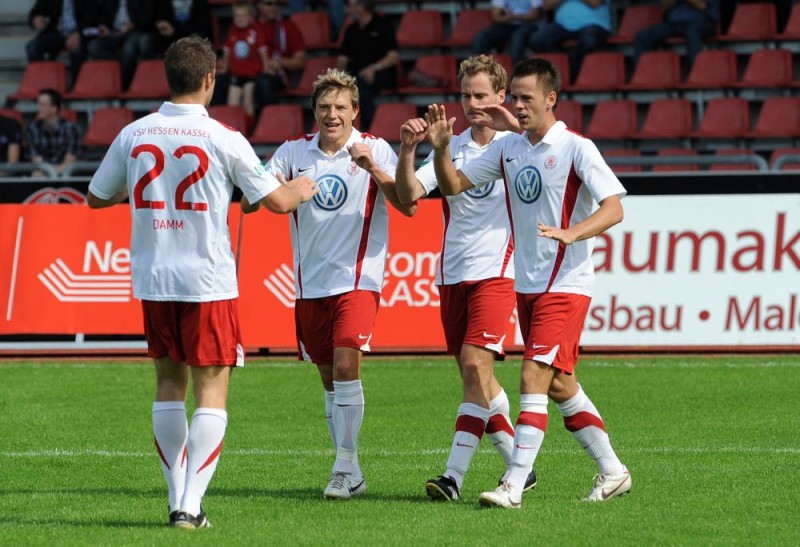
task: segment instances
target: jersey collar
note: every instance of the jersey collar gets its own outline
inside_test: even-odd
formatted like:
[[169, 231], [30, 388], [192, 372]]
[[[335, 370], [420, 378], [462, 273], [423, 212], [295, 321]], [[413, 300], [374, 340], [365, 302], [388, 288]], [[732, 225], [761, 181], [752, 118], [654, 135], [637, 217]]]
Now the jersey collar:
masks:
[[159, 109], [159, 113], [167, 116], [174, 115], [197, 114], [208, 117], [208, 113], [205, 107], [200, 104], [188, 104], [184, 103], [180, 104], [176, 104], [166, 100]]

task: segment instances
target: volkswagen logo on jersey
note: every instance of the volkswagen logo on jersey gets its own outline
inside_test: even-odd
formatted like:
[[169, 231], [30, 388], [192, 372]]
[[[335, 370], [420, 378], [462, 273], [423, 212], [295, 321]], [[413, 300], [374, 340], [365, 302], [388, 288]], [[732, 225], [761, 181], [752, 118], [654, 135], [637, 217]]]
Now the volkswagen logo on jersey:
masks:
[[320, 192], [314, 196], [314, 203], [323, 210], [333, 211], [339, 209], [345, 202], [347, 198], [347, 188], [343, 180], [339, 176], [329, 174], [322, 177], [316, 181]]
[[490, 183], [480, 187], [475, 187], [471, 188], [465, 192], [469, 196], [476, 199], [480, 199], [484, 198], [490, 194], [493, 190], [495, 185], [495, 181], [490, 182]]
[[517, 174], [514, 185], [517, 194], [522, 202], [529, 204], [535, 202], [540, 196], [542, 187], [541, 176], [538, 170], [534, 167], [530, 166], [526, 166]]

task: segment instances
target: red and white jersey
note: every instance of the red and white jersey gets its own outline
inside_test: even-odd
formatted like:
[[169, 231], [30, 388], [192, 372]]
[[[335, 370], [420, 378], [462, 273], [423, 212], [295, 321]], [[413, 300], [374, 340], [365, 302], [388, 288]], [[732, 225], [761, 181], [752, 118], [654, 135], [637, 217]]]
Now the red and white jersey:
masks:
[[604, 160], [593, 142], [568, 130], [563, 122], [556, 122], [537, 145], [532, 145], [527, 135], [511, 135], [492, 144], [483, 155], [462, 167], [463, 174], [476, 186], [487, 185], [499, 177], [504, 179], [510, 203], [515, 251], [515, 290], [520, 293], [566, 292], [591, 296], [594, 286], [594, 271], [591, 257], [595, 238], [575, 242], [568, 246], [553, 240], [538, 236], [537, 223], [567, 228], [584, 220], [592, 213], [594, 204], [612, 196], [624, 196], [626, 191]]
[[278, 180], [266, 171], [248, 141], [238, 132], [210, 118], [202, 105], [165, 102], [159, 110], [126, 126], [114, 140], [90, 183], [89, 191], [101, 199], [109, 199], [127, 184], [132, 218], [131, 259], [134, 296], [140, 300], [202, 302], [231, 299], [239, 295], [227, 219], [234, 184], [238, 186], [251, 203], [256, 203], [281, 186]]
[[301, 205], [291, 216], [290, 222], [297, 298], [320, 298], [359, 289], [381, 292], [388, 242], [388, 213], [386, 200], [379, 188], [368, 173], [353, 162], [347, 148], [358, 141], [369, 145], [374, 161], [391, 177], [395, 176], [397, 157], [387, 141], [353, 129], [344, 147], [330, 157], [319, 148], [319, 133], [286, 142], [278, 148], [266, 168], [272, 173], [282, 173], [289, 179], [303, 174], [315, 180], [320, 191], [312, 200]]
[[[448, 196], [442, 201], [444, 228], [442, 250], [436, 272], [436, 283], [440, 285], [456, 284], [462, 281], [473, 281], [499, 277], [514, 278], [513, 243], [503, 180], [496, 180], [484, 186], [474, 188], [454, 196]], [[510, 134], [508, 131], [497, 131], [489, 144], [482, 146], [473, 141], [471, 128], [451, 140], [449, 147], [452, 161], [457, 169], [485, 152], [492, 143]], [[415, 174], [428, 194], [438, 186], [431, 153]]]

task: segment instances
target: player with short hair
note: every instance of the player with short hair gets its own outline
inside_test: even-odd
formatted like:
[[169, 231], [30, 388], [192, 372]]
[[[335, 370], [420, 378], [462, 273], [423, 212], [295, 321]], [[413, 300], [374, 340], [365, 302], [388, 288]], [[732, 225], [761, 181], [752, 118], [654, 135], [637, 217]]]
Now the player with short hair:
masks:
[[[509, 402], [506, 393], [495, 377], [493, 368], [495, 357], [502, 354], [508, 323], [515, 304], [513, 252], [513, 241], [502, 180], [442, 200], [444, 227], [442, 250], [436, 272], [436, 281], [441, 298], [440, 312], [449, 354], [455, 355], [463, 383], [464, 393], [457, 413], [454, 436], [445, 473], [426, 482], [427, 495], [434, 500], [453, 501], [459, 498], [467, 470], [485, 432], [508, 466], [511, 461], [514, 430], [509, 417]], [[465, 59], [460, 65], [458, 75], [463, 110], [471, 127], [450, 141], [449, 153], [457, 167], [481, 155], [490, 145], [512, 133], [495, 129], [492, 117], [484, 108], [503, 108], [507, 79], [506, 70], [495, 60], [485, 54]], [[414, 162], [417, 145], [427, 137], [427, 125], [424, 119], [414, 118], [401, 125], [401, 143], [396, 180], [401, 201], [409, 203], [425, 196], [438, 186], [431, 153], [415, 173]], [[527, 491], [536, 485], [536, 479], [533, 470], [525, 485]]]
[[[237, 279], [227, 220], [234, 185], [238, 186], [251, 203], [262, 204], [275, 213], [288, 213], [315, 194], [313, 181], [303, 176], [287, 182], [267, 173], [247, 140], [238, 132], [208, 117], [205, 107], [209, 104], [215, 84], [215, 53], [209, 40], [192, 36], [174, 42], [165, 55], [165, 67], [171, 98], [155, 112], [126, 126], [114, 140], [89, 185], [88, 205], [96, 209], [117, 204], [129, 196], [132, 220], [131, 259], [134, 297], [141, 299], [148, 353], [155, 361], [156, 393], [152, 414], [155, 443], [169, 488], [169, 521], [175, 527], [192, 529], [211, 526], [202, 509], [202, 499], [217, 465], [228, 420], [226, 406], [229, 378], [234, 366], [243, 366], [244, 356], [239, 327]], [[196, 406], [190, 425], [187, 420], [185, 401], [191, 373]]]
[[360, 375], [362, 354], [369, 349], [383, 281], [388, 242], [388, 202], [404, 215], [413, 216], [417, 204], [402, 204], [397, 196], [394, 178], [397, 157], [387, 142], [354, 128], [353, 123], [359, 111], [359, 95], [355, 78], [338, 69], [330, 69], [315, 81], [310, 104], [320, 131], [284, 143], [276, 150], [267, 167], [270, 172], [288, 177], [299, 174], [314, 178], [320, 191], [313, 200], [301, 206], [292, 214], [290, 223], [297, 300], [295, 310], [299, 358], [317, 365], [325, 392], [326, 419], [330, 435], [336, 449], [336, 458], [324, 496], [331, 499], [345, 499], [365, 493], [367, 487], [358, 460], [358, 438], [364, 414], [364, 398]]
[[[591, 257], [594, 237], [623, 220], [622, 197], [627, 193], [591, 141], [569, 130], [555, 118], [561, 77], [551, 61], [533, 58], [515, 64], [511, 78], [512, 105], [523, 134], [509, 136], [491, 145], [485, 153], [456, 170], [448, 151], [454, 119], [448, 120], [443, 106], [431, 104], [426, 115], [430, 139], [434, 149], [434, 168], [443, 194], [454, 195], [476, 187], [484, 186], [502, 176], [506, 186], [515, 244], [515, 284], [520, 324], [525, 343], [521, 374], [520, 412], [516, 426], [512, 461], [498, 488], [478, 497], [482, 506], [520, 508], [524, 485], [543, 440], [548, 420], [548, 397], [553, 400], [564, 418], [564, 425], [598, 466], [599, 472], [586, 501], [603, 501], [630, 491], [632, 478], [613, 450], [598, 411], [577, 382], [574, 372], [578, 356], [579, 339], [595, 282]], [[594, 202], [600, 206], [593, 212]]]

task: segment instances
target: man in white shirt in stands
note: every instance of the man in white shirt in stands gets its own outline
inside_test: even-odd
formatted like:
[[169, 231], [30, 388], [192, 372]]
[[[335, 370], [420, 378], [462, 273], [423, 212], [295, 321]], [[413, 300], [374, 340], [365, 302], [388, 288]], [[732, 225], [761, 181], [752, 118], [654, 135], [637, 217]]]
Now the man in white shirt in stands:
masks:
[[[200, 504], [217, 465], [227, 424], [226, 406], [229, 378], [233, 367], [243, 365], [244, 354], [241, 342], [238, 311], [238, 289], [227, 219], [234, 184], [239, 187], [251, 203], [262, 204], [275, 213], [288, 213], [314, 196], [314, 182], [304, 176], [287, 182], [266, 172], [245, 136], [209, 118], [206, 109], [214, 90], [216, 55], [209, 41], [195, 36], [176, 41], [166, 53], [165, 68], [172, 98], [157, 111], [127, 126], [116, 137], [89, 185], [88, 205], [93, 208], [112, 206], [129, 197], [132, 220], [131, 257], [134, 297], [141, 300], [149, 356], [155, 359], [157, 387], [152, 413], [155, 442], [169, 490], [169, 519], [172, 526], [191, 529], [211, 526]], [[184, 403], [191, 373], [196, 407], [189, 427]]]
[[[493, 371], [495, 356], [503, 354], [503, 343], [515, 302], [512, 234], [503, 181], [497, 180], [487, 185], [445, 198], [442, 202], [444, 225], [443, 243], [435, 279], [441, 296], [441, 315], [448, 353], [456, 356], [464, 387], [463, 399], [458, 409], [453, 440], [445, 473], [426, 482], [427, 495], [433, 500], [454, 501], [460, 497], [465, 474], [485, 432], [508, 466], [511, 461], [514, 431], [509, 416], [509, 400]], [[464, 60], [459, 67], [458, 79], [461, 90], [462, 105], [470, 128], [451, 140], [448, 150], [456, 168], [481, 155], [490, 145], [512, 133], [494, 130], [492, 116], [481, 109], [488, 106], [503, 109], [507, 80], [506, 70], [490, 56], [478, 55]], [[417, 145], [427, 137], [427, 124], [423, 118], [410, 119], [401, 126], [401, 144], [397, 174], [398, 195], [403, 202], [410, 203], [425, 196], [438, 187], [431, 152], [421, 168], [414, 172], [414, 161]], [[532, 470], [525, 484], [525, 491], [533, 488], [537, 481]]]
[[[387, 142], [352, 127], [359, 110], [359, 94], [355, 78], [340, 70], [330, 69], [314, 82], [311, 104], [320, 132], [287, 142], [278, 148], [267, 166], [268, 171], [288, 178], [301, 174], [314, 179], [320, 191], [312, 200], [298, 208], [290, 217], [296, 296], [295, 311], [299, 357], [317, 365], [325, 391], [326, 422], [336, 451], [336, 458], [324, 496], [331, 499], [345, 499], [365, 493], [367, 487], [358, 462], [358, 438], [364, 414], [364, 397], [360, 377], [362, 352], [368, 351], [380, 299], [388, 241], [388, 202], [403, 214], [413, 216], [417, 204], [400, 204], [393, 179], [398, 158]], [[243, 210], [248, 211], [247, 202], [243, 201]]]
[[[490, 184], [501, 176], [506, 186], [515, 244], [515, 284], [520, 325], [525, 342], [521, 376], [520, 412], [516, 426], [511, 465], [496, 490], [482, 493], [479, 499], [482, 506], [518, 509], [521, 505], [523, 488], [542, 443], [547, 426], [548, 397], [554, 401], [564, 419], [564, 425], [599, 467], [593, 488], [584, 500], [602, 502], [630, 491], [631, 475], [614, 452], [598, 411], [576, 380], [575, 373], [581, 332], [595, 282], [591, 257], [594, 237], [623, 220], [621, 199], [627, 192], [605, 162], [594, 143], [570, 131], [554, 115], [560, 89], [560, 74], [550, 61], [533, 58], [515, 64], [511, 78], [512, 105], [523, 135], [511, 135], [494, 143], [481, 156], [456, 169], [448, 152], [455, 118], [448, 120], [443, 106], [431, 104], [425, 117], [434, 151], [434, 167], [443, 195], [453, 195]], [[594, 202], [600, 206], [593, 212]]]

